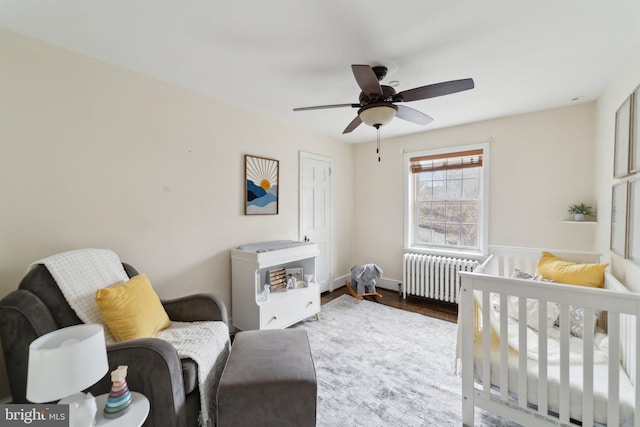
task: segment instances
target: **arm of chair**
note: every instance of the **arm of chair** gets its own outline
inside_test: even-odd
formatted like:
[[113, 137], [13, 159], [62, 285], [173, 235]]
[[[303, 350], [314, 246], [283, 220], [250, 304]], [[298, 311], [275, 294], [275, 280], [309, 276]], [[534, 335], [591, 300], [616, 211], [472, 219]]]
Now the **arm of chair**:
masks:
[[88, 390], [95, 395], [108, 393], [112, 385], [110, 373], [120, 365], [127, 365], [128, 369], [126, 378], [129, 389], [143, 394], [149, 399], [151, 408], [145, 426], [157, 426], [178, 427], [187, 425], [187, 418], [182, 368], [181, 362], [174, 347], [166, 341], [154, 338], [144, 338], [114, 344], [107, 346], [107, 350], [109, 365], [109, 371], [103, 379]]
[[176, 321], [222, 321], [229, 326], [226, 306], [223, 301], [219, 296], [211, 294], [197, 294], [171, 300], [164, 300], [162, 303], [170, 319]]
[[37, 338], [56, 329], [57, 325], [48, 309], [37, 296], [26, 290], [16, 290], [4, 297], [0, 302], [0, 337], [12, 395], [13, 403], [27, 403], [26, 396], [27, 373], [29, 349], [30, 343]]

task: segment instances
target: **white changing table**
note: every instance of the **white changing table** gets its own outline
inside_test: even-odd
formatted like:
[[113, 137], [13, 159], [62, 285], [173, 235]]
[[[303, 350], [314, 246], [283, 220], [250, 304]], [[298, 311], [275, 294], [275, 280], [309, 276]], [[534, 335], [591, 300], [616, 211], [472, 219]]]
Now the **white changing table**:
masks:
[[282, 267], [287, 268], [302, 267], [305, 274], [315, 274], [318, 246], [314, 243], [287, 241], [276, 241], [242, 246], [231, 250], [232, 268], [232, 325], [241, 330], [279, 329], [288, 327], [308, 317], [320, 314], [320, 286], [314, 282], [305, 288], [273, 292], [267, 301], [258, 301], [269, 270]]

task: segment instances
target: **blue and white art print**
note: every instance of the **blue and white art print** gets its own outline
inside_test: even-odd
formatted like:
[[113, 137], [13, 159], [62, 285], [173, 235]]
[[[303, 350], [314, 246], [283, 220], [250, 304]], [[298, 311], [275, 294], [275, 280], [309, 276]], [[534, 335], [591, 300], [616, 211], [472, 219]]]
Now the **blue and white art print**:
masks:
[[278, 189], [279, 167], [279, 161], [277, 160], [253, 156], [249, 155], [245, 155], [245, 215], [254, 215], [278, 214]]

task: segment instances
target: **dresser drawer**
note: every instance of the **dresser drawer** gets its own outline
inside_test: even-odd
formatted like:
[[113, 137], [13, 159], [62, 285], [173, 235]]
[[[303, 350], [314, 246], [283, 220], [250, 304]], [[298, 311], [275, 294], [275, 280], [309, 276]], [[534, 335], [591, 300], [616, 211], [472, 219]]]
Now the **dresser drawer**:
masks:
[[308, 288], [291, 290], [272, 294], [269, 300], [261, 303], [260, 312], [260, 329], [269, 329], [284, 328], [315, 314], [320, 311], [320, 297], [317, 285]]

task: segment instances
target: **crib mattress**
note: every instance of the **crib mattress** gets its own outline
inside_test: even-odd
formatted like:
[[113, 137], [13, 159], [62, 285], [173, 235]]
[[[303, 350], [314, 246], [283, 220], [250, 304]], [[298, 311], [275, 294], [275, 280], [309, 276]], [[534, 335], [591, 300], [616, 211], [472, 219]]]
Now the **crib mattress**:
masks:
[[[594, 400], [593, 404], [594, 420], [598, 423], [607, 425], [608, 368], [606, 363], [595, 363], [594, 368]], [[570, 364], [570, 417], [575, 420], [582, 420], [582, 400], [583, 368], [582, 364]], [[620, 366], [619, 417], [621, 425], [633, 418], [634, 396], [634, 388], [624, 370]], [[548, 373], [548, 410], [559, 413], [560, 367], [558, 363], [548, 363], [547, 369]], [[538, 406], [538, 360], [527, 358], [527, 389], [528, 403]], [[508, 354], [508, 382], [509, 392], [516, 396], [518, 389], [518, 352], [510, 347]], [[491, 384], [499, 387], [500, 381], [500, 371], [503, 367], [499, 364], [499, 354], [500, 350], [499, 339], [491, 333]], [[477, 380], [482, 382], [482, 339], [481, 335], [476, 338], [474, 346], [474, 373]]]

